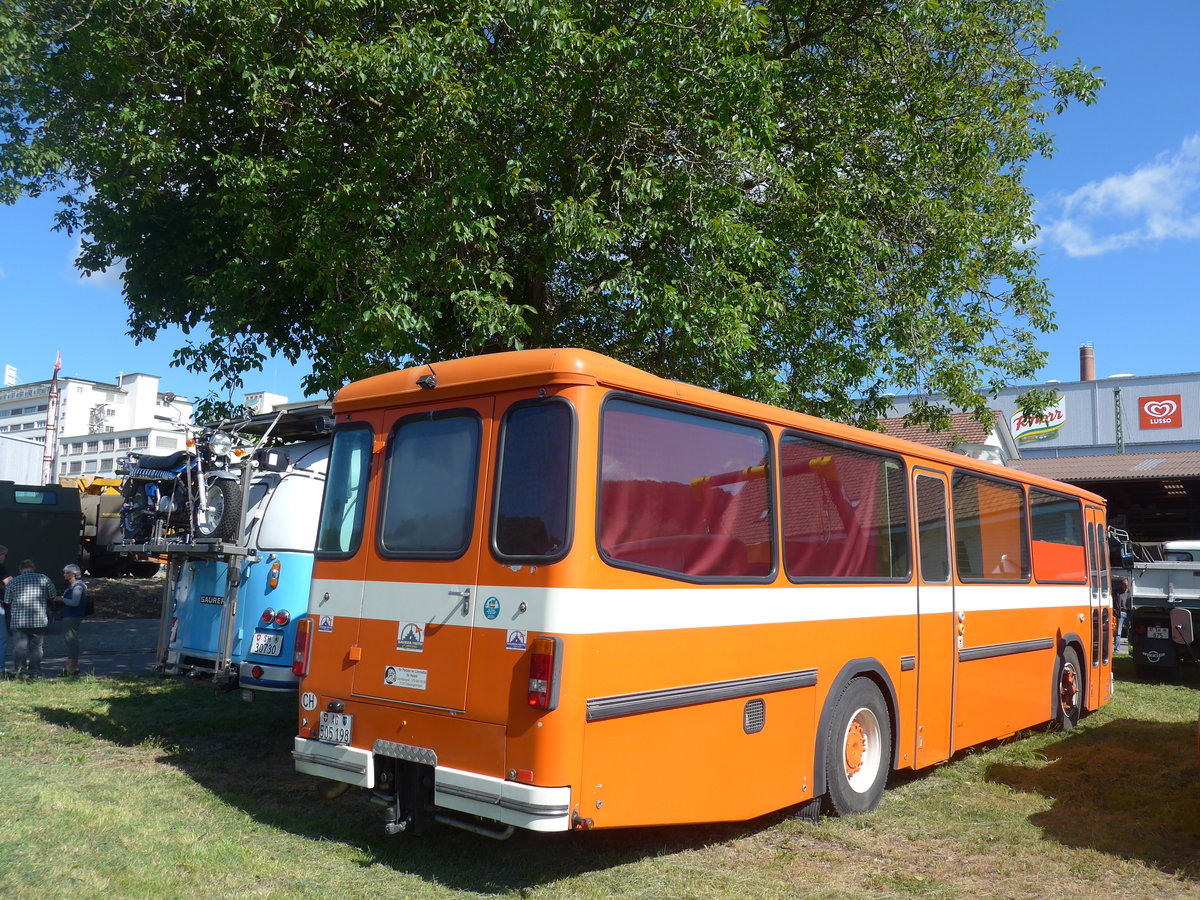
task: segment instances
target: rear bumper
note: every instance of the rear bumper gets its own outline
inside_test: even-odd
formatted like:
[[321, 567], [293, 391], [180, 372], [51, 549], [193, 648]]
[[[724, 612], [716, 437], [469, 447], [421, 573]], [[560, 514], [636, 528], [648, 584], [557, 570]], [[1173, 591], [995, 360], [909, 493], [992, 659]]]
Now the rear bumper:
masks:
[[[571, 825], [571, 787], [544, 787], [518, 783], [434, 764], [434, 804], [440, 808], [468, 814], [529, 830], [543, 832], [568, 831]], [[375, 786], [374, 752], [352, 747], [333, 745], [297, 736], [294, 740], [293, 759], [299, 772], [367, 788]]]
[[[252, 661], [247, 661], [240, 664], [239, 671], [239, 686], [248, 689], [272, 691], [296, 691], [299, 683], [299, 677], [294, 674], [290, 668], [277, 665], [269, 665]], [[260, 677], [254, 677], [253, 673], [254, 667], [259, 667], [262, 671]]]

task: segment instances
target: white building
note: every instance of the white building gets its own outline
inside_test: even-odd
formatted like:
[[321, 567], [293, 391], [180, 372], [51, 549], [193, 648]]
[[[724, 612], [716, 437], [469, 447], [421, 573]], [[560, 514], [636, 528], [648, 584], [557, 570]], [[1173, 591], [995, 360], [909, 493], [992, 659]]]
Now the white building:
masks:
[[[54, 478], [84, 475], [114, 475], [116, 458], [132, 449], [166, 454], [183, 447], [183, 438], [178, 424], [190, 420], [192, 402], [159, 392], [159, 377], [141, 372], [119, 376], [116, 383], [96, 382], [73, 377], [60, 377], [57, 382], [59, 393], [57, 427], [47, 427], [52, 382], [48, 380], [34, 383], [18, 384], [0, 389], [0, 433], [38, 443], [44, 448], [47, 434], [57, 434], [58, 454]], [[15, 480], [1, 471], [0, 478]]]

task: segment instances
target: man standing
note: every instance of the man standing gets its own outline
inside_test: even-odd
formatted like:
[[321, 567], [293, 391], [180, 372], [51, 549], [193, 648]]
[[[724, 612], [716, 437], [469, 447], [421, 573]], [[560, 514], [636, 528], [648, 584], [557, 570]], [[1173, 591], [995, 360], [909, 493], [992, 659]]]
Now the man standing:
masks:
[[86, 587], [80, 579], [82, 573], [80, 567], [74, 563], [64, 566], [63, 575], [68, 585], [63, 594], [61, 614], [64, 624], [64, 639], [67, 655], [67, 666], [63, 674], [69, 677], [78, 676], [80, 651], [79, 628], [82, 620], [87, 614], [87, 596]]
[[11, 629], [9, 621], [7, 603], [2, 600], [8, 584], [12, 579], [4, 565], [8, 552], [8, 548], [0, 544], [0, 616], [3, 620], [0, 624], [0, 677], [7, 675], [6, 667], [7, 649]]
[[21, 675], [27, 664], [29, 675], [34, 678], [40, 678], [43, 638], [48, 625], [51, 605], [58, 595], [53, 582], [46, 576], [36, 572], [34, 563], [27, 559], [20, 562], [18, 575], [11, 579], [5, 590], [5, 601], [8, 606], [8, 615], [13, 635], [13, 649], [14, 669], [17, 675]]

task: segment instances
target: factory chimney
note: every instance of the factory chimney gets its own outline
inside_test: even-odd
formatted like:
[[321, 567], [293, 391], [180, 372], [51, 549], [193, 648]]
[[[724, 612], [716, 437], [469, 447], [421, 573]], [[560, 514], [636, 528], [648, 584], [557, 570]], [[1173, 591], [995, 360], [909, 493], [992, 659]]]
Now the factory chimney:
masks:
[[1086, 342], [1080, 346], [1080, 381], [1095, 381], [1095, 367], [1094, 348], [1092, 342]]

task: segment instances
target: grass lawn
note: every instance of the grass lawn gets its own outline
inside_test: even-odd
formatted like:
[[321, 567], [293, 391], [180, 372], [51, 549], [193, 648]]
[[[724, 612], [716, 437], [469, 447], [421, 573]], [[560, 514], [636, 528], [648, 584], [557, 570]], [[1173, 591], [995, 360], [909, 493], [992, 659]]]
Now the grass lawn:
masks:
[[[330, 804], [317, 798], [314, 779], [295, 775], [290, 757], [295, 697], [262, 695], [253, 705], [195, 682], [146, 678], [0, 683], [0, 897], [11, 898], [168, 898], [325, 897], [348, 898], [519, 897], [681, 897], [929, 898], [1200, 897], [1200, 763], [1196, 760], [1200, 673], [1193, 669], [1176, 685], [1119, 682], [1116, 699], [1068, 735], [1030, 732], [923, 772], [896, 777], [875, 814], [810, 824], [781, 815], [746, 823], [541, 836], [521, 833], [502, 843], [447, 828], [420, 837], [383, 835], [380, 813], [355, 791]], [[1119, 659], [1118, 677], [1132, 675]]]

